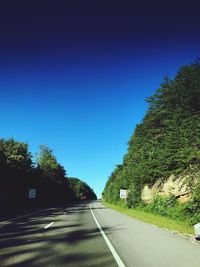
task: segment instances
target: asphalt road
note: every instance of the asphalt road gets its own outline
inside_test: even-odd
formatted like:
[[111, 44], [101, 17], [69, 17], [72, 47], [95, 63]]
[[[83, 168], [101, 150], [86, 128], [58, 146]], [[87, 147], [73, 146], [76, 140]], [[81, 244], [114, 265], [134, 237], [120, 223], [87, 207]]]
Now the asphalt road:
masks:
[[77, 267], [81, 266], [108, 267], [118, 266], [163, 267], [168, 266], [181, 267], [193, 267], [200, 266], [200, 246], [197, 244], [173, 233], [139, 221], [107, 208], [97, 201], [91, 202], [86, 202], [79, 204], [57, 208], [53, 208], [41, 211], [30, 215], [14, 218], [8, 218], [0, 223], [0, 266], [70, 266]]

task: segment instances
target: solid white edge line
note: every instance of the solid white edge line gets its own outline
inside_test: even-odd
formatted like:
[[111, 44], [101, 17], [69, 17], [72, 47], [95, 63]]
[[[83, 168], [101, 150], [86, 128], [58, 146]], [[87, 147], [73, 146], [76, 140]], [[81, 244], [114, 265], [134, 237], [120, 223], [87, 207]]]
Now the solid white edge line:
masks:
[[54, 222], [51, 222], [51, 223], [44, 227], [44, 229], [46, 229], [50, 227], [50, 226], [54, 224]]
[[125, 266], [118, 254], [112, 245], [105, 233], [101, 227], [94, 214], [92, 210], [91, 203], [90, 205], [90, 210], [96, 224], [106, 243], [110, 250], [117, 263], [119, 267], [125, 267]]

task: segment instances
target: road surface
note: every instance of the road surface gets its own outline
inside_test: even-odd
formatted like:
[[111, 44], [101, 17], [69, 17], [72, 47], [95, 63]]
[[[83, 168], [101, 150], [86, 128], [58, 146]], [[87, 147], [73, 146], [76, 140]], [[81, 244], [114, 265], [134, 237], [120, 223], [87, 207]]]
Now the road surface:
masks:
[[117, 266], [124, 267], [134, 267], [138, 266], [143, 267], [200, 267], [200, 246], [193, 242], [171, 232], [134, 219], [103, 206], [99, 201], [93, 201], [55, 208], [51, 208], [23, 216], [5, 219], [0, 222], [0, 266], [67, 266], [80, 267], [78, 266], [111, 267]]

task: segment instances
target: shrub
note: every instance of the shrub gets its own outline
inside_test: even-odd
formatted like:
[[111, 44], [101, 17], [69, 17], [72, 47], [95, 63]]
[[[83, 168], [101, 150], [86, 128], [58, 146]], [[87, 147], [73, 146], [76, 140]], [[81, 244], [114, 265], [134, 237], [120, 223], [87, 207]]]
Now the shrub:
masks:
[[132, 185], [129, 191], [127, 199], [127, 205], [129, 208], [133, 208], [137, 207], [140, 204], [141, 200], [141, 192], [140, 188], [135, 187], [137, 186]]

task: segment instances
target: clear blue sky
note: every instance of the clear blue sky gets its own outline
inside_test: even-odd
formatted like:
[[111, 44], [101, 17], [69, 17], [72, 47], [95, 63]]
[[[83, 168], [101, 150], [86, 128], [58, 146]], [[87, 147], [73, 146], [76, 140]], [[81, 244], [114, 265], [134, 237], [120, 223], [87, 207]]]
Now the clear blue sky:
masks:
[[180, 65], [188, 64], [196, 58], [200, 50], [200, 36], [199, 32], [200, 24], [198, 7], [194, 5], [187, 6], [175, 4], [164, 7], [152, 2], [150, 6], [147, 1], [136, 5], [130, 2], [106, 1], [74, 1], [70, 3], [66, 1], [10, 1], [2, 6], [0, 12], [0, 106], [1, 138], [15, 138], [16, 140], [28, 142], [30, 150], [33, 154], [37, 152], [40, 144], [44, 144], [51, 148], [58, 160], [65, 168], [69, 176], [79, 178], [87, 182], [99, 196], [109, 176], [114, 169], [116, 164], [120, 164], [127, 148], [127, 144], [136, 124], [140, 122], [145, 114], [147, 107], [144, 99], [154, 93], [162, 81], [164, 75], [174, 76]]

